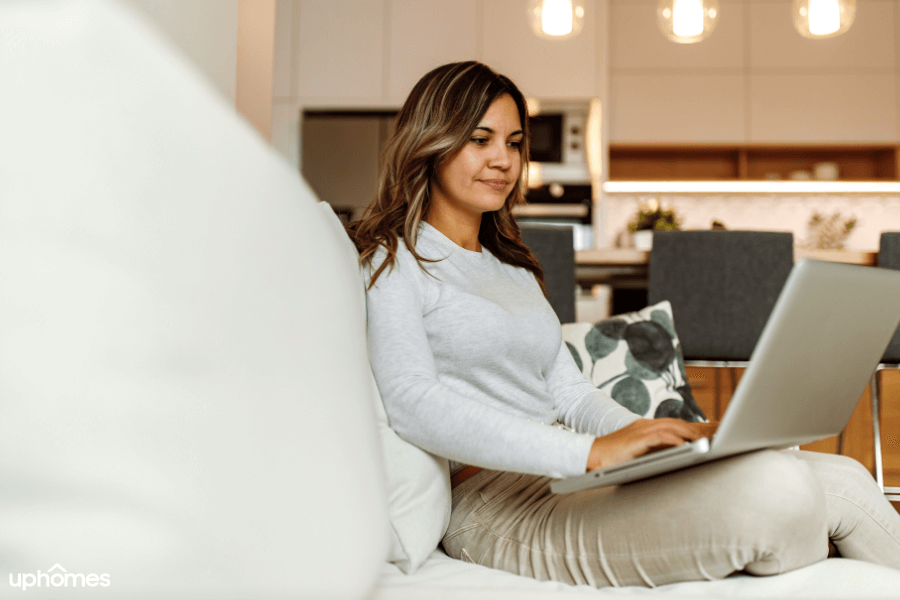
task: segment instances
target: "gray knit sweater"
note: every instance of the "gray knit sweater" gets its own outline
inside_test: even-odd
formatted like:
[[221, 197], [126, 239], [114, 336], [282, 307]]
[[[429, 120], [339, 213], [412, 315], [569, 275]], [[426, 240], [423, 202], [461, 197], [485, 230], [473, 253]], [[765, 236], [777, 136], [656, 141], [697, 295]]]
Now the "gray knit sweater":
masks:
[[[428, 452], [451, 459], [451, 468], [464, 464], [502, 470], [560, 477], [584, 473], [593, 438], [618, 429], [640, 418], [593, 387], [580, 373], [561, 338], [560, 324], [531, 272], [502, 263], [486, 249], [479, 253], [463, 249], [427, 223], [421, 223], [416, 249], [425, 258], [442, 259], [436, 263], [423, 263], [428, 273], [423, 271], [401, 240], [393, 269], [384, 272], [367, 295], [369, 353], [390, 424], [400, 437]], [[377, 268], [385, 254], [380, 253], [371, 264]]]

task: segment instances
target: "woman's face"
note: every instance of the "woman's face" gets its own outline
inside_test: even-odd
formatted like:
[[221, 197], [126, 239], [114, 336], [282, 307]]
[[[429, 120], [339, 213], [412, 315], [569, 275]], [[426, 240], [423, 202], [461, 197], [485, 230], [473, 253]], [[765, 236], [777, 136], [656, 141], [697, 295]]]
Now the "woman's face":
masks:
[[524, 135], [516, 103], [510, 95], [503, 95], [493, 102], [465, 145], [460, 151], [438, 167], [436, 180], [431, 185], [431, 209], [448, 216], [457, 215], [461, 218], [479, 216], [485, 212], [500, 210], [517, 183], [521, 169], [521, 157], [520, 150]]

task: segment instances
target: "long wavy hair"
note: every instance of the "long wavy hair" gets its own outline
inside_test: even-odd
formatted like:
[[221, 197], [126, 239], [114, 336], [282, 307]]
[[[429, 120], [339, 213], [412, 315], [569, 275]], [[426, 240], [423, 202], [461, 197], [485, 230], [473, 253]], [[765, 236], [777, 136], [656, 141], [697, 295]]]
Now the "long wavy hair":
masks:
[[521, 232], [511, 213], [514, 204], [524, 203], [525, 174], [528, 166], [528, 116], [524, 95], [510, 79], [475, 61], [445, 64], [426, 74], [414, 87], [401, 109], [382, 152], [382, 164], [376, 196], [359, 219], [347, 225], [347, 232], [358, 248], [362, 265], [370, 265], [380, 246], [387, 251], [386, 258], [373, 274], [369, 284], [370, 288], [384, 271], [393, 267], [400, 238], [424, 270], [423, 262], [436, 262], [420, 256], [415, 249], [419, 224], [429, 210], [431, 185], [436, 179], [439, 166], [456, 155], [465, 145], [493, 102], [505, 94], [511, 96], [517, 106], [524, 136], [520, 147], [521, 167], [518, 181], [500, 210], [483, 213], [478, 240], [502, 262], [531, 271], [544, 291], [544, 279], [542, 267], [521, 240]]

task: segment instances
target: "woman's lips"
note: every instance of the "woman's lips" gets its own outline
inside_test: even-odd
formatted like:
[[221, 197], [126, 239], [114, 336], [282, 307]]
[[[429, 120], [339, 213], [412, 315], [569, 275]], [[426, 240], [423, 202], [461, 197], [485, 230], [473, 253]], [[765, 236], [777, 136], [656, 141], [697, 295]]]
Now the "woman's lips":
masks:
[[495, 190], [501, 190], [505, 188], [508, 184], [507, 180], [493, 179], [489, 179], [487, 180], [482, 180], [482, 183], [484, 183], [490, 187]]

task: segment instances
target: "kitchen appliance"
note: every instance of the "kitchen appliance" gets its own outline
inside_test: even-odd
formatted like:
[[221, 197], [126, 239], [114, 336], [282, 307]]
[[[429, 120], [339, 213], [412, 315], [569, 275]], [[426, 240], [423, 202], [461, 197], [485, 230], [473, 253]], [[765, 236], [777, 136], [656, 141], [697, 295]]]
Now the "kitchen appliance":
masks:
[[529, 160], [537, 165], [533, 171], [540, 179], [540, 183], [579, 184], [589, 184], [591, 180], [586, 151], [588, 122], [590, 107], [589, 102], [558, 102], [529, 100], [529, 111], [530, 147]]

